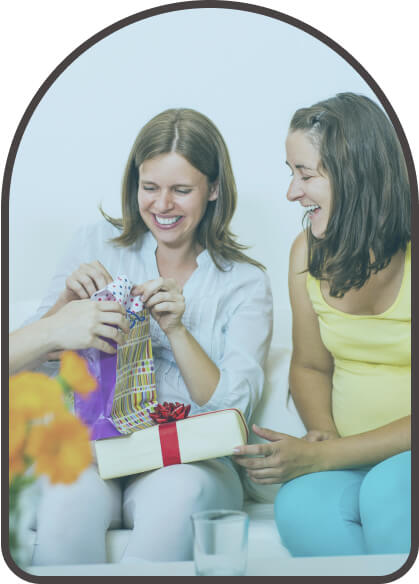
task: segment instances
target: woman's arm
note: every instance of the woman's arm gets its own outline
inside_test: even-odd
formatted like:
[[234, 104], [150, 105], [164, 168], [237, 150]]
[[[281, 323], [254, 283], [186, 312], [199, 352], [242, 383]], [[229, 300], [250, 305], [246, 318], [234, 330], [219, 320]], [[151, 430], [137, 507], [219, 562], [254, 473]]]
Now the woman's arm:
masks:
[[219, 369], [185, 327], [181, 321], [185, 308], [184, 298], [180, 288], [174, 279], [159, 278], [134, 287], [131, 294], [141, 296], [145, 307], [149, 308], [152, 315], [166, 334], [171, 345], [174, 357], [193, 401], [199, 405], [203, 405], [208, 402], [217, 386], [220, 375]]
[[110, 339], [118, 343], [123, 342], [123, 332], [127, 333], [130, 325], [125, 317], [125, 311], [118, 302], [104, 301], [99, 303], [88, 300], [72, 301], [54, 314], [32, 323], [10, 334], [9, 339], [9, 375], [13, 374], [24, 368], [36, 365], [38, 361], [45, 360], [47, 354], [53, 351], [68, 350], [75, 350], [93, 347], [108, 353], [115, 353], [115, 349], [105, 339]]
[[200, 406], [206, 404], [212, 396], [218, 384], [220, 377], [220, 370], [205, 352], [200, 345], [186, 328], [182, 324], [180, 326], [171, 330], [167, 335], [172, 348], [174, 357], [193, 401]]
[[322, 471], [343, 469], [374, 465], [390, 457], [410, 449], [411, 445], [411, 417], [407, 416], [373, 430], [347, 437], [311, 442], [267, 429], [254, 427], [255, 433], [269, 441], [268, 443], [237, 447], [235, 459], [237, 463], [247, 469], [249, 477], [256, 483], [265, 484], [280, 483], [288, 481], [304, 474]]
[[295, 241], [291, 249], [289, 269], [289, 290], [292, 313], [292, 333], [293, 349], [290, 368], [290, 390], [295, 404], [308, 433], [320, 432], [332, 437], [339, 436], [333, 420], [331, 402], [333, 367], [333, 358], [321, 340], [318, 318], [312, 306], [306, 287], [307, 248], [305, 234], [301, 233]]
[[142, 295], [146, 306], [150, 308], [153, 316], [167, 335], [180, 371], [193, 401], [201, 406], [205, 405], [210, 410], [234, 407], [241, 409], [245, 416], [249, 417], [260, 398], [264, 379], [263, 368], [269, 347], [272, 333], [272, 298], [269, 283], [265, 275], [256, 269], [248, 270], [243, 268], [234, 280], [234, 285], [225, 302], [231, 302], [231, 315], [226, 326], [225, 337], [222, 359], [216, 363], [212, 360], [183, 324], [181, 320], [185, 307], [183, 295], [175, 281], [160, 279], [137, 286], [132, 291], [134, 295]]
[[242, 446], [235, 450], [237, 463], [246, 468], [252, 480], [259, 483], [281, 483], [301, 475], [314, 472], [372, 465], [410, 448], [410, 415], [374, 430], [343, 438], [339, 437], [332, 415], [331, 400], [333, 361], [321, 339], [318, 320], [306, 291], [306, 275], [301, 273], [307, 265], [304, 233], [299, 235], [292, 247], [290, 261], [289, 287], [293, 316], [293, 352], [290, 374], [290, 388], [297, 408], [308, 431], [308, 435], [302, 439], [254, 426], [255, 433], [270, 442], [262, 444]]

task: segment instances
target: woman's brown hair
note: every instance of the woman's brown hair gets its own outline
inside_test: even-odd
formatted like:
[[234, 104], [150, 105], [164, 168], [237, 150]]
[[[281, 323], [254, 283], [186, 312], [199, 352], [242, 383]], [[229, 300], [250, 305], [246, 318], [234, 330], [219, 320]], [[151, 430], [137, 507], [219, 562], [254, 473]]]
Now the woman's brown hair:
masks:
[[143, 127], [135, 141], [127, 162], [122, 183], [122, 219], [111, 218], [102, 211], [105, 218], [114, 225], [121, 229], [121, 234], [112, 240], [116, 245], [129, 246], [148, 230], [139, 213], [138, 201], [139, 169], [144, 161], [166, 153], [175, 152], [181, 155], [193, 166], [207, 177], [209, 187], [217, 184], [218, 196], [215, 201], [209, 201], [204, 216], [197, 229], [197, 240], [202, 247], [207, 249], [218, 268], [224, 271], [225, 267], [223, 260], [228, 261], [247, 262], [264, 269], [262, 265], [243, 253], [247, 246], [238, 243], [229, 226], [237, 204], [237, 190], [227, 147], [220, 133], [212, 121], [202, 114], [193, 109], [168, 109], [153, 118]]
[[302, 129], [320, 151], [321, 170], [327, 174], [331, 182], [333, 196], [331, 212], [325, 233], [321, 238], [316, 238], [307, 228], [308, 246], [308, 270], [313, 277], [329, 281], [331, 296], [341, 297], [352, 288], [361, 288], [371, 275], [387, 266], [397, 250], [405, 250], [410, 237], [410, 191], [406, 163], [395, 130], [383, 110], [369, 98], [351, 93], [341, 93], [332, 98], [318, 103], [308, 108], [299, 109], [294, 115], [290, 124], [290, 132]]

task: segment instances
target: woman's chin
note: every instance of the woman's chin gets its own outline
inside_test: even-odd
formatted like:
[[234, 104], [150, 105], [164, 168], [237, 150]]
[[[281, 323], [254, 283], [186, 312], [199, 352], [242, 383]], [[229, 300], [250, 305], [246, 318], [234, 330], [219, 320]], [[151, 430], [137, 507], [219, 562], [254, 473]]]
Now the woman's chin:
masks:
[[322, 239], [324, 237], [326, 229], [327, 226], [321, 224], [322, 222], [314, 220], [310, 222], [310, 229], [313, 236], [318, 239]]

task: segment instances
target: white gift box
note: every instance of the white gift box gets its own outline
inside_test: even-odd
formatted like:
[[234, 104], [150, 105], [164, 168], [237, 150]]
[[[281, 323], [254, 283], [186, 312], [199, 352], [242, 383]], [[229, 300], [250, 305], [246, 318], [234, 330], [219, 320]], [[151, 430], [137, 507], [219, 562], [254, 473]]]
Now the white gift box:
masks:
[[173, 464], [186, 463], [231, 455], [234, 447], [246, 444], [248, 435], [248, 429], [242, 413], [237, 409], [226, 409], [192, 416], [182, 420], [160, 424], [119, 437], [94, 441], [98, 467], [100, 476], [104, 479], [120, 477], [144, 472]]

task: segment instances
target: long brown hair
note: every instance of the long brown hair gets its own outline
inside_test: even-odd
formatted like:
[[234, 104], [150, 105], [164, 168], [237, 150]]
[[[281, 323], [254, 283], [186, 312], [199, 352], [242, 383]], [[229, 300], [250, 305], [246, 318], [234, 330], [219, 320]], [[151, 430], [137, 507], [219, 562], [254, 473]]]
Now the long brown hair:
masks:
[[332, 98], [298, 110], [291, 120], [290, 131], [303, 130], [319, 150], [322, 170], [326, 172], [331, 182], [333, 196], [331, 212], [325, 233], [320, 239], [313, 236], [310, 228], [306, 229], [308, 240], [308, 270], [312, 276], [329, 281], [331, 296], [341, 297], [352, 288], [361, 288], [370, 276], [387, 266], [397, 250], [405, 250], [410, 237], [410, 190], [406, 165], [402, 150], [394, 128], [382, 109], [369, 98], [351, 93], [341, 93]]
[[112, 240], [116, 245], [129, 246], [148, 230], [139, 213], [138, 202], [139, 168], [144, 161], [166, 153], [175, 152], [181, 155], [193, 166], [207, 177], [209, 186], [217, 184], [218, 196], [215, 201], [209, 201], [204, 216], [197, 229], [197, 240], [202, 247], [208, 249], [212, 259], [219, 269], [224, 270], [223, 260], [229, 261], [248, 262], [264, 270], [262, 264], [242, 253], [247, 247], [238, 243], [229, 226], [237, 204], [237, 190], [227, 147], [220, 133], [212, 121], [202, 114], [192, 109], [169, 109], [152, 118], [142, 129], [136, 139], [127, 162], [122, 183], [122, 219], [111, 218], [101, 210], [105, 218], [114, 225], [121, 229], [121, 234]]

